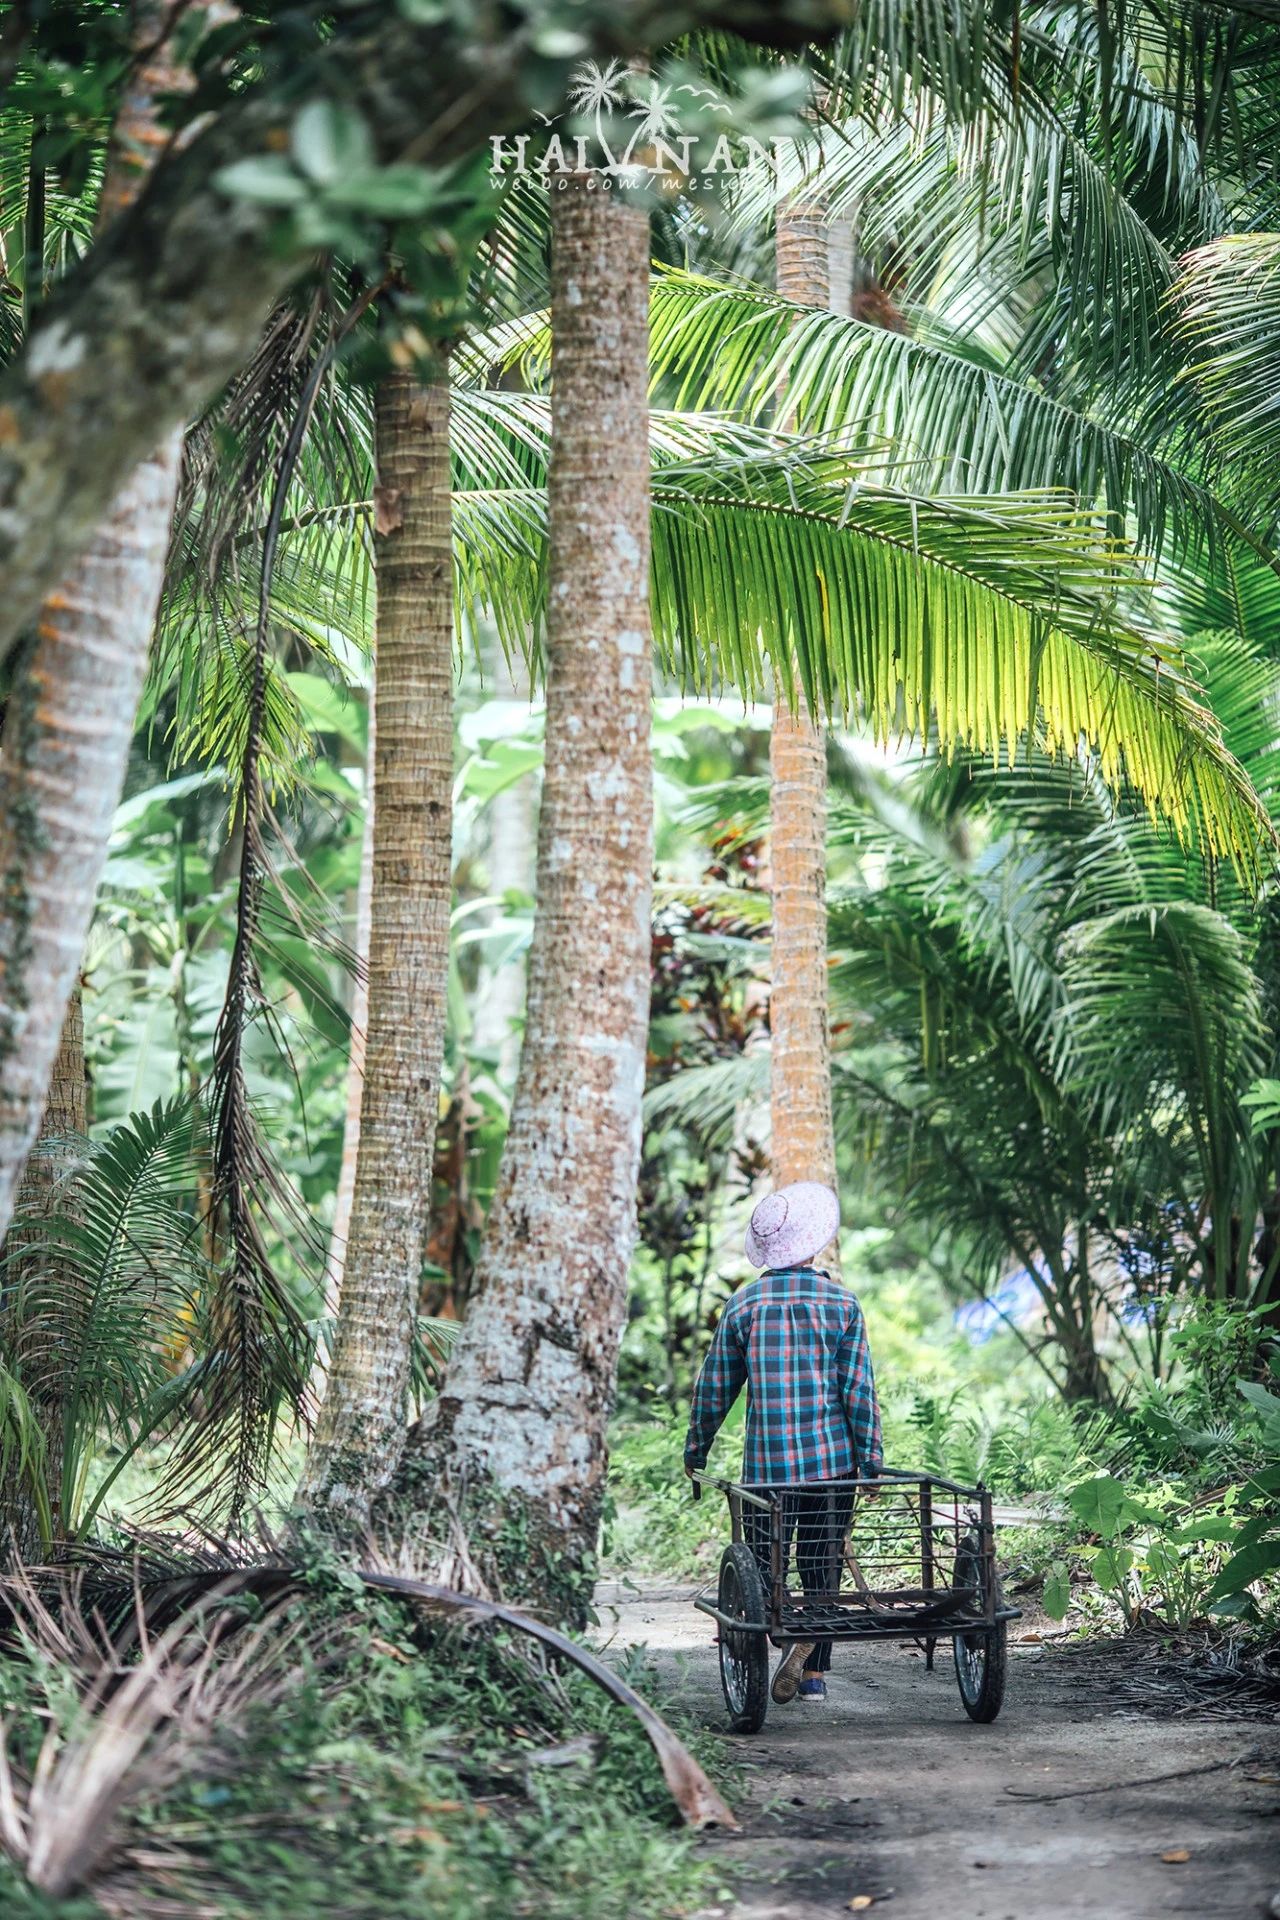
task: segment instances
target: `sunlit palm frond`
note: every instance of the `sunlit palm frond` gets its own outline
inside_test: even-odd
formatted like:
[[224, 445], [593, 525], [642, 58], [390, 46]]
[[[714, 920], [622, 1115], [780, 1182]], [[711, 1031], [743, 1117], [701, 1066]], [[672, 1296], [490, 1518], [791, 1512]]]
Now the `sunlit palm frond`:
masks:
[[[1187, 835], [1255, 870], [1272, 828], [1195, 687], [1178, 643], [1143, 616], [1143, 576], [1088, 515], [1057, 495], [930, 496], [879, 482], [874, 459], [815, 454], [807, 442], [691, 417], [654, 415], [654, 620], [660, 647], [691, 688], [707, 689], [726, 679], [751, 696], [762, 690], [769, 660], [789, 656], [813, 711], [865, 712], [879, 738], [901, 737], [933, 725], [943, 746], [993, 755], [1038, 731], [1049, 749], [1073, 756], [1084, 741], [1113, 786], [1128, 786]], [[461, 488], [455, 499], [460, 598], [465, 606], [488, 604], [510, 631], [541, 622], [545, 582], [542, 547], [545, 501], [540, 488]], [[487, 394], [482, 402], [487, 428], [506, 410], [512, 439], [526, 448], [550, 432], [546, 404], [536, 396]], [[456, 409], [464, 430], [479, 397], [463, 391]]]

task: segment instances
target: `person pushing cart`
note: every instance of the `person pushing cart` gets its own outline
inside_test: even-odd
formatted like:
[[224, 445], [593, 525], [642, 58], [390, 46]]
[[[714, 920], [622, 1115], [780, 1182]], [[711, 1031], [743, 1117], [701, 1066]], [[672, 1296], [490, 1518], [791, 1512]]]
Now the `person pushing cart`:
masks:
[[[784, 1576], [794, 1537], [795, 1564], [805, 1595], [816, 1599], [839, 1588], [842, 1551], [856, 1495], [849, 1481], [875, 1481], [883, 1470], [880, 1422], [872, 1362], [862, 1313], [854, 1294], [814, 1262], [839, 1229], [839, 1200], [826, 1184], [799, 1181], [762, 1198], [751, 1216], [745, 1242], [747, 1257], [762, 1273], [733, 1294], [722, 1314], [693, 1394], [683, 1465], [691, 1478], [704, 1469], [715, 1436], [744, 1385], [748, 1396], [742, 1479], [745, 1485], [790, 1488], [781, 1517]], [[833, 1640], [823, 1636], [793, 1642], [784, 1652], [770, 1690], [777, 1702], [826, 1700]], [[769, 1510], [749, 1503], [742, 1510], [743, 1531], [767, 1587], [776, 1572]]]
[[[706, 1484], [726, 1494], [733, 1535], [722, 1554], [715, 1600], [704, 1591], [693, 1603], [717, 1622], [721, 1681], [734, 1732], [759, 1732], [770, 1700], [824, 1701], [833, 1644], [895, 1641], [920, 1647], [932, 1672], [937, 1641], [951, 1639], [960, 1699], [971, 1722], [992, 1723], [1000, 1713], [1005, 1687], [1008, 1624], [1021, 1616], [1004, 1602], [997, 1570], [993, 1505], [989, 1488], [961, 1485], [930, 1472], [889, 1468], [883, 1460], [874, 1376], [862, 1314], [854, 1295], [814, 1264], [838, 1225], [838, 1198], [827, 1186], [806, 1182], [784, 1187], [762, 1200], [752, 1215], [745, 1250], [762, 1275], [739, 1289], [725, 1307], [694, 1391], [684, 1458], [697, 1497]], [[705, 1469], [710, 1445], [743, 1386], [749, 1395], [742, 1481], [713, 1478]], [[769, 1643], [783, 1653], [770, 1688]], [[788, 1581], [793, 1548], [800, 1593]]]

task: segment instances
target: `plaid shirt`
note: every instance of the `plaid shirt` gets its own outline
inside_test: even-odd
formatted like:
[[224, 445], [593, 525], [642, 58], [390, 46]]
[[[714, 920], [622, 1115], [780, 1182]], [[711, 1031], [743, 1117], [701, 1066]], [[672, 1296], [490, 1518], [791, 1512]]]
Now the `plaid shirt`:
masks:
[[749, 1392], [742, 1478], [749, 1484], [774, 1484], [879, 1474], [883, 1464], [878, 1404], [863, 1318], [855, 1295], [824, 1272], [807, 1266], [768, 1271], [739, 1289], [726, 1304], [694, 1390], [685, 1455], [688, 1466], [703, 1467], [715, 1436], [744, 1383]]

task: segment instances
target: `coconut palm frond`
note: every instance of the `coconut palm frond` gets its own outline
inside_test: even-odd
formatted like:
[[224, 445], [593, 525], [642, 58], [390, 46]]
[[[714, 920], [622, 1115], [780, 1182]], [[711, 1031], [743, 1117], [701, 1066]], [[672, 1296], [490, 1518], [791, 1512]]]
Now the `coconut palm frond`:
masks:
[[987, 492], [1057, 487], [1108, 513], [1119, 531], [1130, 518], [1136, 545], [1158, 557], [1164, 549], [1211, 564], [1224, 543], [1258, 549], [1256, 537], [1229, 502], [1134, 435], [1050, 397], [1030, 381], [973, 360], [949, 345], [892, 331], [843, 314], [802, 307], [761, 289], [717, 283], [673, 270], [656, 277], [651, 312], [651, 354], [655, 381], [673, 385], [677, 408], [726, 408], [754, 419], [773, 415], [785, 379], [787, 417], [797, 429], [833, 441], [844, 435], [856, 442], [883, 439], [920, 490]]
[[769, 1054], [761, 1047], [722, 1060], [686, 1068], [647, 1092], [644, 1105], [646, 1127], [654, 1128], [671, 1122], [694, 1133], [709, 1146], [726, 1146], [731, 1142], [744, 1110], [767, 1105], [769, 1085]]
[[745, 227], [769, 219], [772, 199], [820, 198], [831, 218], [857, 218], [860, 250], [890, 262], [909, 299], [929, 292], [930, 304], [962, 305], [981, 324], [985, 307], [1030, 300], [1017, 351], [1025, 367], [1050, 364], [1058, 380], [1087, 389], [1098, 381], [1146, 395], [1167, 370], [1171, 350], [1160, 320], [1162, 299], [1173, 278], [1174, 249], [1208, 233], [1203, 225], [1163, 235], [1077, 129], [1075, 116], [1024, 85], [1016, 109], [1006, 86], [982, 118], [961, 127], [928, 92], [916, 93], [902, 110], [891, 101], [858, 120], [824, 128], [791, 152], [776, 184], [752, 177], [745, 183], [734, 218]]
[[[128, 1550], [82, 1549], [69, 1567], [52, 1576], [40, 1571], [0, 1585], [0, 1603], [11, 1625], [85, 1673], [81, 1694], [91, 1710], [86, 1740], [130, 1741], [112, 1775], [113, 1797], [100, 1799], [99, 1824], [104, 1825], [141, 1782], [129, 1762], [181, 1768], [212, 1725], [215, 1710], [234, 1716], [256, 1695], [269, 1701], [298, 1681], [302, 1664], [336, 1663], [342, 1657], [342, 1624], [309, 1630], [299, 1607], [315, 1574], [294, 1563], [285, 1545], [265, 1536], [250, 1555], [211, 1535], [195, 1546], [144, 1534]], [[681, 1818], [691, 1827], [736, 1827], [735, 1818], [693, 1756], [658, 1713], [608, 1665], [577, 1641], [514, 1607], [421, 1578], [380, 1561], [371, 1545], [370, 1561], [350, 1573], [367, 1591], [397, 1600], [416, 1621], [424, 1657], [432, 1654], [435, 1623], [499, 1627], [534, 1641], [560, 1661], [576, 1668], [637, 1719], [652, 1745]], [[20, 1839], [20, 1858], [30, 1859], [30, 1801], [6, 1754], [0, 1753], [0, 1844]], [[173, 1681], [172, 1731], [155, 1738], [158, 1720], [151, 1706], [157, 1672]], [[100, 1774], [74, 1749], [68, 1756], [70, 1776], [88, 1786]], [[57, 1843], [63, 1856], [88, 1835], [89, 1821], [77, 1818]], [[120, 1652], [137, 1645], [140, 1658], [118, 1686]], [[50, 1729], [56, 1753], [64, 1738], [59, 1721]]]
[[[367, 390], [347, 379], [340, 362], [354, 326], [374, 297], [368, 291], [344, 314], [321, 286], [276, 309], [254, 359], [188, 437], [165, 591], [143, 704], [143, 718], [172, 713], [172, 751], [179, 760], [193, 755], [243, 768], [258, 649], [253, 641], [264, 596], [269, 622], [300, 638], [322, 663], [368, 650], [372, 600], [372, 548], [363, 521], [348, 503], [368, 501], [372, 483], [372, 426]], [[256, 766], [265, 792], [286, 792], [305, 757], [306, 721], [271, 648], [264, 655]], [[264, 561], [267, 526], [274, 519], [270, 562]]]
[[[128, 1118], [101, 1140], [75, 1142], [50, 1213], [16, 1220], [4, 1266], [10, 1332], [24, 1395], [32, 1404], [56, 1409], [58, 1480], [56, 1506], [59, 1530], [70, 1537], [89, 1524], [125, 1463], [200, 1388], [201, 1368], [185, 1369], [182, 1348], [197, 1343], [196, 1326], [210, 1277], [192, 1197], [209, 1162], [208, 1126], [199, 1107], [180, 1097]], [[117, 1456], [110, 1468], [94, 1470], [104, 1438]], [[64, 1158], [69, 1142], [56, 1140], [46, 1146]]]
[[1121, 810], [1095, 769], [1037, 763], [999, 774], [973, 765], [967, 799], [979, 850], [965, 858], [942, 857], [924, 836], [878, 822], [867, 827], [871, 880], [831, 898], [833, 1012], [856, 1025], [871, 1009], [883, 1048], [876, 1063], [850, 1058], [836, 1102], [851, 1101], [859, 1134], [922, 1208], [981, 1227], [960, 1189], [968, 1182], [991, 1213], [989, 1252], [1035, 1267], [1084, 1222], [1117, 1237], [1112, 1256], [1121, 1258], [1128, 1233], [1169, 1237], [1173, 1207], [1185, 1245], [1169, 1258], [1199, 1261], [1213, 1285], [1246, 1295], [1253, 1283], [1250, 1236], [1213, 1230], [1234, 1213], [1252, 1219], [1270, 1189], [1269, 1150], [1249, 1137], [1241, 1101], [1262, 1067], [1256, 920], [1244, 898], [1216, 885], [1188, 854]]
[[1273, 511], [1280, 502], [1274, 470], [1274, 452], [1280, 420], [1280, 233], [1239, 233], [1226, 235], [1188, 255], [1173, 293], [1178, 325], [1194, 358], [1188, 374], [1216, 440], [1226, 457], [1244, 465], [1253, 477], [1255, 492]]
[[[1227, 750], [1178, 644], [1142, 612], [1146, 584], [1132, 557], [1068, 499], [1054, 494], [929, 496], [885, 479], [878, 456], [815, 452], [810, 442], [696, 417], [654, 414], [654, 608], [657, 643], [688, 686], [704, 691], [727, 679], [752, 698], [762, 689], [769, 659], [789, 656], [811, 709], [835, 716], [861, 710], [882, 740], [936, 728], [941, 745], [996, 756], [1030, 734], [1071, 757], [1083, 739], [1113, 787], [1131, 789], [1182, 834], [1254, 871], [1273, 830], [1242, 769]], [[541, 622], [545, 589], [543, 550], [544, 496], [540, 488], [465, 488], [455, 496], [461, 602], [491, 609], [504, 631]], [[482, 405], [490, 428], [504, 413], [512, 446], [546, 445], [550, 419], [539, 396], [485, 394]], [[480, 400], [464, 391], [457, 411], [465, 416]]]
[[202, 1509], [217, 1504], [235, 1523], [264, 1477], [274, 1444], [276, 1415], [283, 1404], [303, 1413], [310, 1356], [306, 1325], [274, 1268], [268, 1237], [305, 1244], [318, 1266], [324, 1250], [309, 1213], [268, 1155], [250, 1098], [244, 1066], [251, 1029], [264, 1025], [286, 1058], [287, 1046], [264, 993], [259, 962], [259, 943], [270, 934], [267, 908], [289, 904], [269, 851], [263, 745], [269, 678], [270, 592], [284, 519], [318, 399], [344, 340], [376, 296], [371, 288], [332, 326], [322, 349], [312, 358], [292, 423], [277, 456], [263, 542], [240, 775], [242, 818], [235, 931], [226, 994], [215, 1037], [212, 1100], [215, 1113], [212, 1194], [213, 1231], [222, 1255], [209, 1306], [210, 1351], [201, 1422], [178, 1443], [164, 1484], [166, 1498], [198, 1481], [191, 1503]]
[[267, 1595], [260, 1617], [250, 1625], [232, 1604], [198, 1606], [158, 1634], [148, 1628], [142, 1591], [135, 1585], [134, 1621], [142, 1623], [138, 1656], [123, 1672], [119, 1652], [84, 1605], [84, 1574], [50, 1593], [38, 1577], [19, 1575], [3, 1582], [3, 1604], [28, 1655], [75, 1681], [74, 1696], [51, 1698], [47, 1729], [31, 1777], [23, 1776], [0, 1729], [0, 1842], [34, 1888], [54, 1899], [66, 1897], [107, 1864], [120, 1841], [122, 1816], [142, 1795], [157, 1797], [199, 1762], [208, 1763], [215, 1741], [251, 1707], [259, 1709], [291, 1697], [314, 1664], [322, 1642], [317, 1630], [297, 1617], [293, 1594]]

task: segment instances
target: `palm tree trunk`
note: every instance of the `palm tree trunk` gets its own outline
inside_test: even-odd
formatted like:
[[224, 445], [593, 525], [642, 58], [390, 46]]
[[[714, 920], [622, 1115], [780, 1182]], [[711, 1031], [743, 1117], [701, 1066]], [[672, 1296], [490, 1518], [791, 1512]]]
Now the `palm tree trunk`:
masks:
[[338, 1319], [328, 1386], [299, 1490], [300, 1503], [326, 1525], [347, 1534], [365, 1525], [371, 1501], [392, 1475], [404, 1440], [420, 1273], [429, 1205], [445, 1031], [451, 880], [453, 601], [448, 387], [443, 379], [422, 388], [408, 372], [392, 372], [379, 386], [376, 401], [376, 561], [378, 592], [374, 697], [374, 825], [368, 968], [368, 1019], [357, 1161]]
[[[41, 609], [36, 632], [19, 649], [0, 751], [0, 869], [6, 877], [0, 911], [0, 1237], [9, 1226], [16, 1189], [40, 1123], [71, 992], [77, 977], [115, 807], [121, 790], [147, 653], [159, 603], [179, 469], [180, 431], [134, 471], [72, 574]], [[108, 154], [97, 226], [103, 230], [136, 198], [161, 142], [155, 102], [183, 83], [166, 50], [152, 47], [164, 18], [160, 7], [143, 6], [134, 26], [139, 43], [154, 49], [140, 65], [121, 105]]]
[[[826, 884], [826, 756], [824, 731], [813, 721], [793, 684], [789, 694], [779, 666], [775, 664], [775, 700], [771, 739], [772, 983], [770, 1004], [772, 1174], [776, 1185], [802, 1179], [837, 1185], [832, 1115], [827, 969]], [[817, 211], [805, 209], [778, 211], [776, 276], [779, 293], [794, 301], [826, 306], [831, 294], [830, 230]], [[835, 1243], [823, 1256], [828, 1266], [839, 1260]]]
[[553, 196], [553, 415], [549, 494], [550, 561], [545, 775], [538, 838], [536, 923], [529, 961], [525, 1034], [507, 1144], [480, 1261], [477, 1292], [436, 1402], [412, 1436], [396, 1491], [406, 1505], [433, 1499], [441, 1482], [467, 1501], [467, 1522], [495, 1554], [500, 1577], [520, 1593], [571, 1618], [581, 1617], [603, 1495], [606, 1445], [634, 1238], [649, 990], [652, 816], [647, 349], [649, 251], [647, 214], [589, 187], [586, 175]]

